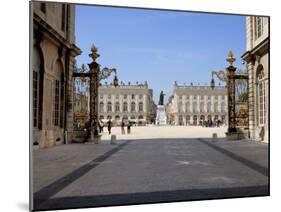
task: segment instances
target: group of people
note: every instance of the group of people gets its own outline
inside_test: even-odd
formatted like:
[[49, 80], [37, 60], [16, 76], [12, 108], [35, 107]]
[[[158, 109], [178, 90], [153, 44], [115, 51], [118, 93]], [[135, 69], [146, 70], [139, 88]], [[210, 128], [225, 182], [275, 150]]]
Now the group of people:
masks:
[[[106, 123], [109, 135], [110, 133], [111, 135], [112, 122], [111, 120], [108, 120]], [[103, 133], [103, 129], [105, 125], [103, 121], [101, 119], [99, 122], [99, 132], [102, 133]], [[125, 128], [126, 124], [125, 124], [124, 120], [122, 120], [120, 125], [121, 127], [121, 134], [125, 134]], [[130, 121], [128, 121], [127, 124], [127, 134], [130, 134], [131, 132], [131, 127], [132, 125]]]
[[203, 122], [203, 127], [219, 127], [223, 124], [221, 120], [218, 119], [218, 120], [211, 121], [213, 120], [209, 119], [206, 121], [205, 119]]

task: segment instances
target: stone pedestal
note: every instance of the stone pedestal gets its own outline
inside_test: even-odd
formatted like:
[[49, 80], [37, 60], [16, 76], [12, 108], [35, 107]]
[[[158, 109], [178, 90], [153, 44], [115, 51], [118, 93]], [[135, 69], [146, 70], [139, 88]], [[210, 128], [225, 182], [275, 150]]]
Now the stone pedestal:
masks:
[[166, 125], [167, 123], [167, 118], [166, 114], [165, 107], [164, 105], [158, 105], [157, 108], [156, 123], [158, 125]]
[[247, 139], [248, 137], [248, 130], [246, 129], [239, 129], [238, 127], [237, 132], [226, 132], [226, 136], [227, 140], [236, 140]]

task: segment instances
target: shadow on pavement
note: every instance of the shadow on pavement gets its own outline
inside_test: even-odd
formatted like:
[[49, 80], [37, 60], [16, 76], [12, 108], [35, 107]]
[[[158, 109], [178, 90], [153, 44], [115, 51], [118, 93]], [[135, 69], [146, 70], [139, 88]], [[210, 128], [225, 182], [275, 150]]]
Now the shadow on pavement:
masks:
[[136, 193], [115, 194], [86, 196], [76, 196], [51, 198], [56, 194], [75, 181], [106, 160], [114, 154], [121, 150], [130, 143], [133, 144], [139, 144], [147, 142], [162, 142], [164, 141], [174, 143], [172, 142], [187, 143], [191, 141], [196, 142], [196, 141], [206, 145], [214, 150], [219, 152], [258, 172], [267, 177], [269, 174], [268, 168], [264, 167], [237, 154], [225, 149], [224, 148], [203, 139], [172, 139], [167, 138], [153, 141], [153, 139], [143, 139], [131, 141], [126, 141], [118, 145], [114, 148], [102, 155], [94, 159], [90, 162], [80, 167], [34, 193], [34, 210], [53, 210], [58, 209], [92, 207], [141, 204], [182, 201], [203, 200], [225, 198], [247, 197], [260, 196], [265, 196], [269, 195], [269, 184], [265, 185], [240, 187], [213, 188], [199, 189], [173, 190], [165, 191], [140, 192]]
[[206, 200], [224, 198], [252, 197], [263, 196], [269, 196], [269, 189], [268, 184], [264, 186], [238, 187], [230, 188], [220, 188], [198, 189], [179, 190], [171, 191], [162, 191], [141, 193], [123, 194], [102, 195], [94, 196], [79, 196], [50, 199], [44, 203], [39, 206], [35, 203], [35, 210], [53, 210], [69, 208], [84, 208], [89, 207], [112, 206], [138, 204], [162, 203], [167, 202], [187, 201], [202, 200]]
[[45, 201], [46, 201], [52, 196], [60, 191], [79, 178], [84, 175], [92, 169], [99, 165], [102, 162], [108, 158], [112, 155], [119, 151], [127, 145], [129, 144], [129, 140], [119, 145], [106, 153], [86, 164], [77, 169], [47, 186], [34, 193], [34, 206], [39, 205]]
[[248, 166], [249, 168], [253, 169], [263, 175], [267, 177], [269, 174], [269, 170], [266, 168], [258, 164], [240, 156], [234, 153], [216, 145], [209, 142], [203, 139], [197, 139], [201, 142], [205, 144], [219, 152], [241, 163], [244, 165]]

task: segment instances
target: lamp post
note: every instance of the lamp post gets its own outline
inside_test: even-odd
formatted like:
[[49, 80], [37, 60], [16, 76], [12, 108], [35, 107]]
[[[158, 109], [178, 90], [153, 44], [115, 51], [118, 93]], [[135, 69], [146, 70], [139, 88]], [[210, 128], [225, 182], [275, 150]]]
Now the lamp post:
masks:
[[118, 79], [116, 74], [117, 70], [114, 68], [110, 69], [106, 67], [101, 70], [103, 71], [100, 71], [100, 66], [96, 61], [96, 59], [100, 56], [98, 52], [98, 49], [93, 45], [92, 44], [91, 52], [88, 57], [91, 57], [93, 61], [89, 64], [88, 65], [90, 70], [87, 72], [75, 72], [73, 73], [73, 77], [83, 77], [81, 78], [87, 77], [89, 78], [90, 88], [90, 105], [89, 110], [90, 108], [90, 114], [89, 121], [90, 125], [88, 129], [88, 139], [90, 135], [90, 141], [95, 141], [99, 139], [98, 128], [99, 123], [98, 120], [98, 89], [100, 81], [100, 80], [105, 79], [113, 72], [115, 72], [114, 83], [114, 87], [118, 86]]

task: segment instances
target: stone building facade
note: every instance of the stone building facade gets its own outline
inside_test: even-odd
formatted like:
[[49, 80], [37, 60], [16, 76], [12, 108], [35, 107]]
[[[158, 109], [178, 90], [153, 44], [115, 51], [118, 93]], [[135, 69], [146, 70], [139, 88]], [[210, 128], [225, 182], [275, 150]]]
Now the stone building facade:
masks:
[[218, 120], [225, 124], [227, 123], [227, 92], [226, 87], [222, 86], [217, 86], [213, 89], [209, 86], [192, 86], [194, 85], [187, 86], [183, 85], [179, 85], [175, 82], [173, 93], [169, 99], [166, 108], [168, 119], [168, 124], [177, 125], [200, 125], [204, 120], [207, 121], [208, 119], [213, 121]]
[[105, 122], [110, 119], [115, 125], [119, 125], [121, 120], [124, 119], [125, 122], [130, 121], [134, 122], [140, 125], [150, 123], [155, 121], [155, 105], [153, 101], [153, 91], [148, 88], [148, 84], [146, 82], [143, 84], [127, 84], [121, 83], [119, 86], [115, 87], [111, 84], [109, 85], [100, 85], [99, 90], [99, 119]]
[[269, 118], [269, 17], [255, 16], [247, 16], [246, 19], [246, 34], [247, 38], [246, 51], [241, 57], [247, 62], [247, 68], [249, 79], [248, 84], [249, 82], [249, 132], [250, 138], [260, 141], [268, 142]]
[[75, 57], [81, 53], [80, 49], [75, 46], [74, 28], [75, 22], [75, 6], [72, 4], [57, 3], [37, 2], [31, 2], [31, 21], [33, 24], [31, 36], [32, 35], [30, 47], [31, 51], [31, 56], [32, 102], [32, 119], [31, 119], [33, 134], [33, 142], [39, 144], [40, 148], [53, 146], [59, 143], [64, 143], [67, 134], [68, 139], [71, 140], [73, 125], [73, 109], [72, 104], [73, 100], [72, 81], [72, 75], [74, 67]]

